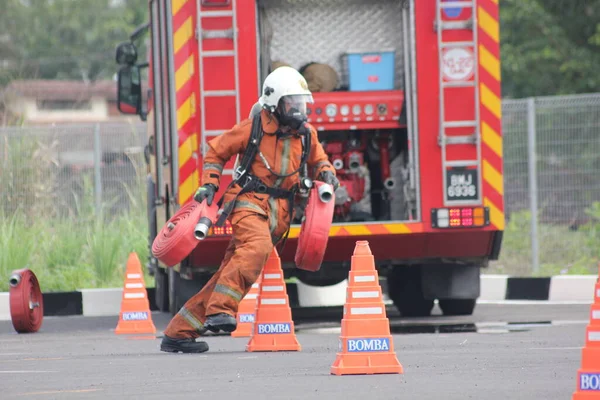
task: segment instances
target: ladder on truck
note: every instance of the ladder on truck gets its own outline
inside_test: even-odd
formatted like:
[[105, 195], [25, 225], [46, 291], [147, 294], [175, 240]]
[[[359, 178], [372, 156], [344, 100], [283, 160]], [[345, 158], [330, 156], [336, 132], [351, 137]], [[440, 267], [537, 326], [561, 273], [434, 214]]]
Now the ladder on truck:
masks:
[[[477, 36], [478, 29], [475, 0], [469, 1], [436, 0], [436, 18], [434, 26], [437, 34], [439, 69], [439, 130], [438, 143], [441, 147], [442, 161], [442, 171], [444, 190], [444, 205], [469, 204], [481, 204], [482, 198], [481, 188], [482, 188], [480, 119], [479, 102], [479, 83]], [[473, 54], [473, 69], [472, 76], [468, 80], [444, 81], [444, 52], [451, 49], [466, 50]], [[446, 96], [464, 96], [467, 92], [474, 97], [474, 103], [473, 117], [465, 120], [453, 120], [446, 115], [445, 102]], [[449, 197], [448, 177], [450, 169], [461, 171], [476, 175], [475, 182], [475, 188], [476, 194], [472, 195]], [[476, 158], [448, 160], [449, 146], [470, 145], [475, 146]], [[461, 40], [444, 40], [444, 33], [450, 31], [462, 31]], [[448, 135], [448, 130], [457, 129], [468, 130], [469, 134]], [[443, 19], [443, 15], [448, 15], [450, 19]], [[466, 92], [465, 88], [474, 88]], [[466, 13], [467, 18], [463, 17]]]
[[[200, 71], [199, 76], [200, 118], [201, 138], [199, 143], [201, 152], [203, 159], [206, 154], [208, 141], [228, 130], [236, 123], [240, 121], [241, 112], [240, 99], [238, 31], [237, 23], [236, 4], [236, 0], [231, 0], [231, 10], [202, 10], [201, 5], [201, 1], [197, 0], [197, 25], [196, 36], [198, 40], [199, 67]], [[206, 69], [205, 60], [216, 57], [227, 58], [233, 58], [234, 68], [233, 67], [234, 75], [232, 78], [234, 82], [234, 89], [212, 90], [206, 90], [206, 84], [205, 73]], [[212, 97], [235, 97], [236, 121], [232, 121], [229, 125], [218, 129], [207, 130], [206, 125], [206, 116], [211, 111], [206, 108], [206, 99]], [[202, 41], [206, 39], [231, 39], [233, 43], [233, 49], [204, 50]], [[212, 18], [227, 18], [231, 19], [231, 28], [225, 29], [202, 29], [202, 22]], [[225, 168], [221, 175], [233, 175], [233, 168]], [[226, 78], [221, 81], [228, 82]]]

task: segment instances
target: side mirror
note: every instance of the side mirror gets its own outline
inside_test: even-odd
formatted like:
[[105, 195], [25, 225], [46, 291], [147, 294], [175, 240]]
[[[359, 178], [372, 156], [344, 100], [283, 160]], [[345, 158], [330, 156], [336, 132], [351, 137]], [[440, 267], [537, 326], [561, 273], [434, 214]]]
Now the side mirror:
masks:
[[116, 61], [118, 65], [133, 65], [136, 63], [138, 54], [136, 46], [131, 42], [122, 42], [117, 46], [116, 53]]
[[141, 76], [139, 67], [135, 65], [124, 65], [119, 69], [118, 76], [117, 106], [120, 112], [126, 114], [134, 114], [141, 115], [142, 109], [142, 101]]

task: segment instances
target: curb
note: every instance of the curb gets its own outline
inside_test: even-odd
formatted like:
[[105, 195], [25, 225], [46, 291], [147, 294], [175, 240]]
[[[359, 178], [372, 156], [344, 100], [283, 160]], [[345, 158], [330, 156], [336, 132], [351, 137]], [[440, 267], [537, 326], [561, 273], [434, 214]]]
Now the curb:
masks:
[[[570, 275], [534, 278], [530, 277], [513, 277], [506, 275], [481, 275], [481, 292], [478, 303], [486, 303], [519, 301], [544, 302], [575, 302], [583, 304], [592, 304], [597, 275]], [[55, 292], [43, 293], [44, 309], [44, 316], [119, 316], [123, 288], [108, 288], [106, 289], [82, 289], [71, 292]], [[325, 287], [310, 286], [301, 282], [293, 283], [286, 283], [290, 306], [294, 308], [343, 306], [345, 302], [347, 280], [336, 285]], [[9, 292], [0, 292], [0, 320], [10, 320]], [[151, 311], [159, 310], [154, 301], [155, 288], [148, 288], [147, 292]], [[386, 304], [392, 304], [387, 295], [387, 281], [381, 278], [380, 282]]]

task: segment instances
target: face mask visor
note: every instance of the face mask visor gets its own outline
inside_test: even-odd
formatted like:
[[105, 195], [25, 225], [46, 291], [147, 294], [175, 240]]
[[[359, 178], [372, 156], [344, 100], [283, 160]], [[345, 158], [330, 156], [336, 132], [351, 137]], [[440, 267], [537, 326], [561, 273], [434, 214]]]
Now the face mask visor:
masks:
[[299, 113], [306, 116], [307, 110], [307, 103], [314, 103], [312, 95], [306, 94], [301, 94], [297, 95], [291, 95], [283, 96], [280, 100], [280, 111], [282, 115], [289, 115], [291, 116], [297, 113]]

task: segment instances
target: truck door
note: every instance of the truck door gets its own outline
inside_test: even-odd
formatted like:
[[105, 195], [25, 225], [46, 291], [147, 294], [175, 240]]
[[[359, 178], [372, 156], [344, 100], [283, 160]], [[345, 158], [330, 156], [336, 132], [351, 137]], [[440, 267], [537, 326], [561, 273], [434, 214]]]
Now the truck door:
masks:
[[152, 29], [152, 66], [154, 70], [152, 77], [155, 115], [154, 122], [154, 142], [156, 149], [156, 173], [157, 199], [170, 203], [166, 208], [164, 217], [158, 221], [165, 221], [173, 212], [177, 197], [178, 182], [177, 153], [178, 143], [176, 113], [174, 107], [175, 90], [174, 83], [174, 73], [172, 51], [172, 43], [169, 39], [172, 35], [172, 19], [170, 15], [171, 2], [164, 0], [151, 0], [150, 5]]

